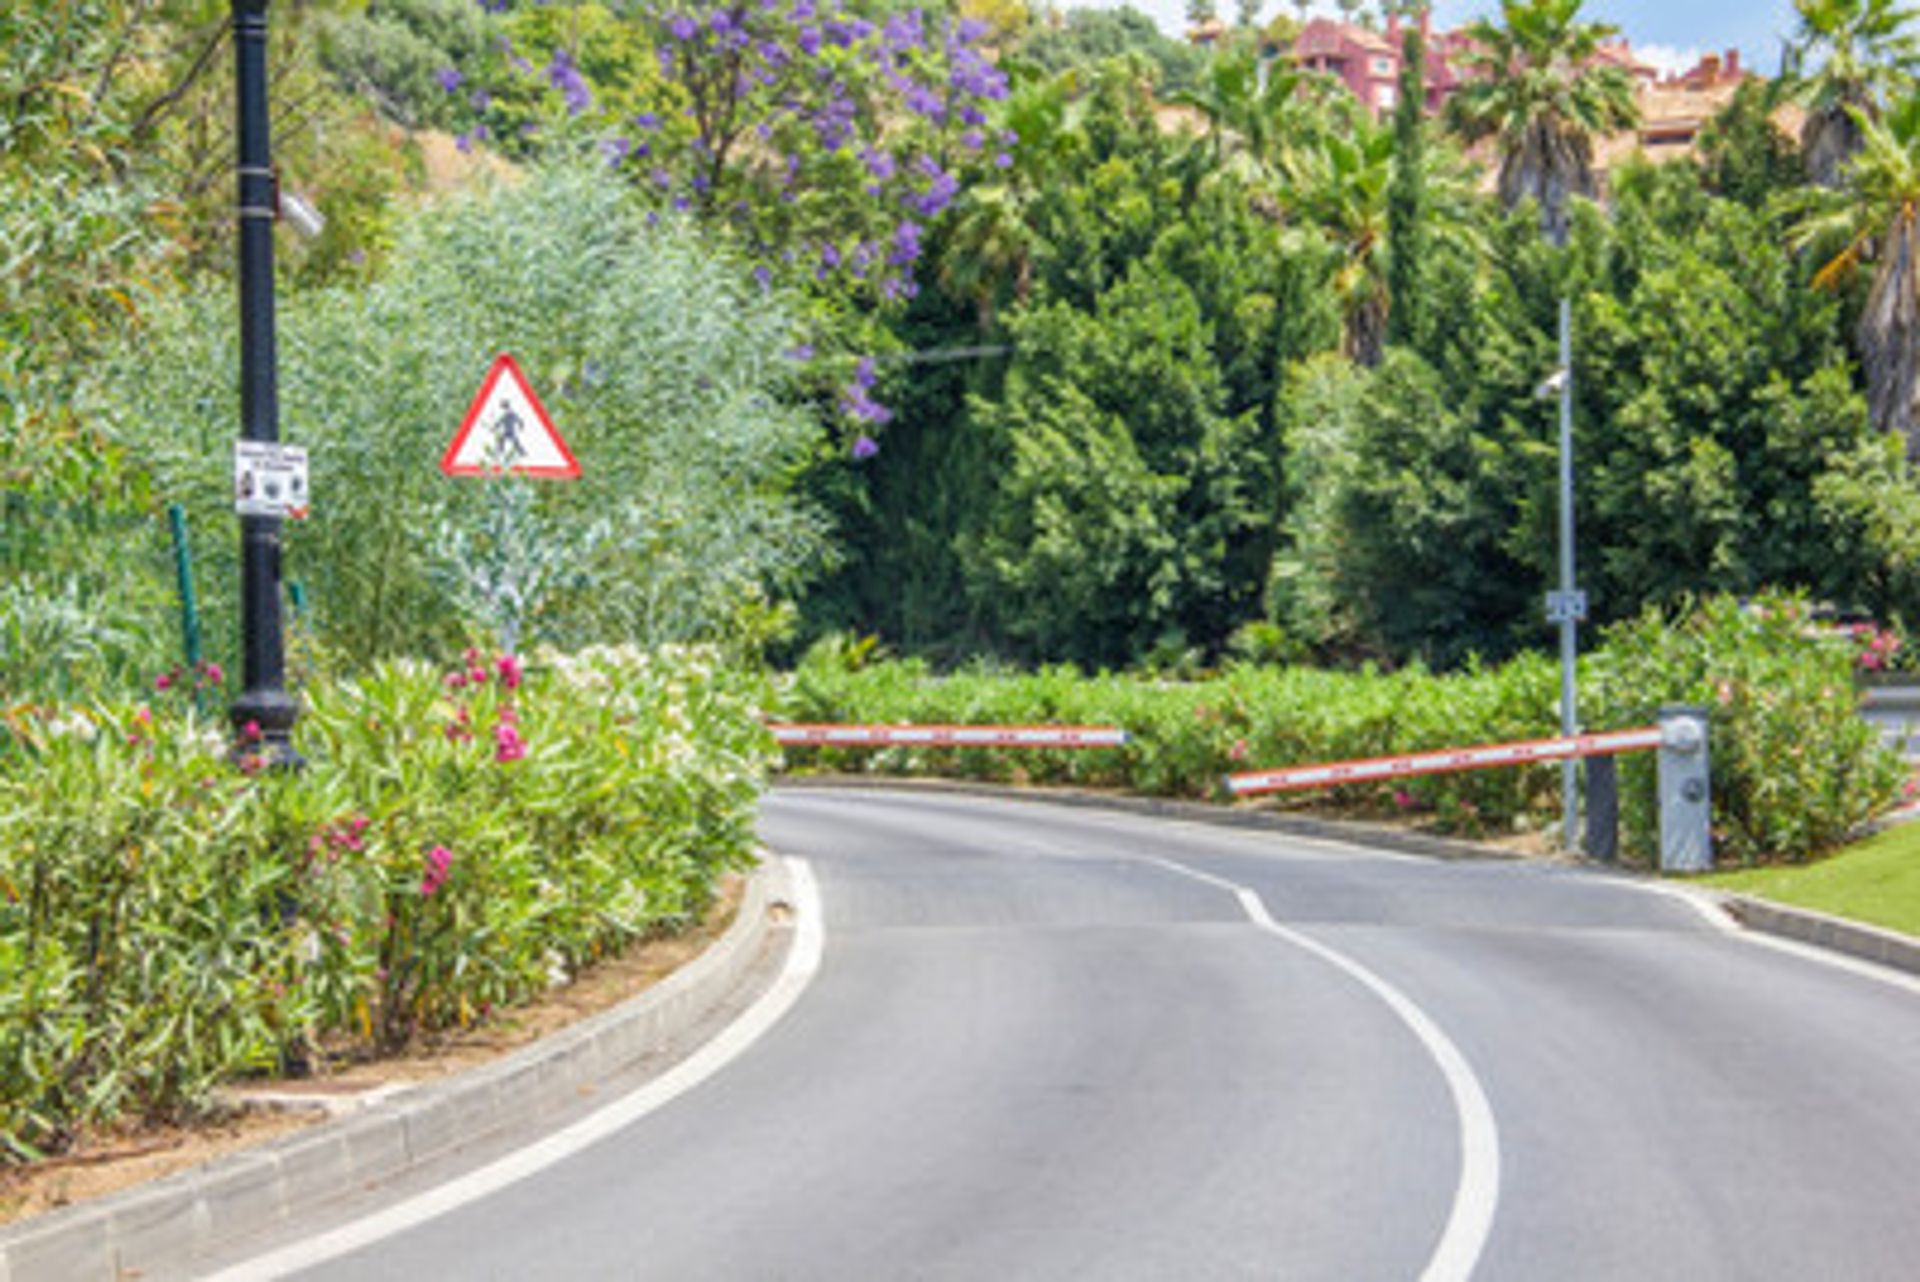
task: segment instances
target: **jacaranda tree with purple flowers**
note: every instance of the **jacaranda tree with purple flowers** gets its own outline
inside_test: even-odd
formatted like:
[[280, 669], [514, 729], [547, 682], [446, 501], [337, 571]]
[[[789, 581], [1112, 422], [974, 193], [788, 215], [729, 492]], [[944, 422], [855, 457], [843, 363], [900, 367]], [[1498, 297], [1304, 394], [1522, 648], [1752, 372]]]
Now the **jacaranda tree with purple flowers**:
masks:
[[728, 227], [767, 275], [885, 303], [913, 296], [927, 226], [947, 213], [960, 189], [956, 171], [967, 158], [1001, 144], [988, 127], [988, 108], [1007, 93], [1006, 77], [977, 46], [984, 25], [912, 9], [875, 21], [825, 0], [736, 0], [660, 8], [652, 18], [659, 67], [676, 93], [675, 111], [649, 113], [634, 122], [641, 179], [709, 223]]
[[803, 298], [819, 340], [809, 358], [826, 406], [836, 407], [872, 457], [875, 431], [891, 416], [875, 394], [875, 371], [856, 356], [886, 344], [886, 330], [874, 318], [916, 295], [928, 235], [956, 203], [964, 169], [1005, 157], [1014, 136], [989, 122], [990, 109], [1007, 94], [1007, 78], [981, 47], [985, 23], [913, 9], [887, 14], [843, 8], [838, 0], [659, 0], [628, 18], [591, 4], [565, 10], [521, 0], [485, 0], [507, 33], [476, 66], [443, 68], [442, 92], [465, 106], [462, 146], [486, 143], [515, 153], [588, 138], [609, 167], [666, 211], [681, 211], [732, 241], [762, 289], [787, 288]]

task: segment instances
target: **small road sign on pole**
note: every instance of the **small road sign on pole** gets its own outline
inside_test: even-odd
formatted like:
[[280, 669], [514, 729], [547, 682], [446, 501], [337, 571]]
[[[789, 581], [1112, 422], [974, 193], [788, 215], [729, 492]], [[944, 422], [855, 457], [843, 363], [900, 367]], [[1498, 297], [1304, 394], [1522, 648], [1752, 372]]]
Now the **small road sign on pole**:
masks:
[[1572, 591], [1553, 591], [1546, 594], [1546, 616], [1548, 621], [1555, 624], [1586, 621], [1588, 614], [1588, 598], [1585, 591], [1576, 589]]

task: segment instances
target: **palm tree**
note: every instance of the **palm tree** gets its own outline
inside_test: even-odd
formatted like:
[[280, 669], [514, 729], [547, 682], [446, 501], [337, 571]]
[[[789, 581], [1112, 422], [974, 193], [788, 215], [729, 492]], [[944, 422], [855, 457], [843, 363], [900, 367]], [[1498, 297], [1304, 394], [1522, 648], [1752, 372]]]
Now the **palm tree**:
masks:
[[1920, 45], [1905, 31], [1915, 11], [1893, 0], [1795, 0], [1801, 28], [1791, 54], [1795, 65], [1816, 64], [1819, 69], [1807, 77], [1794, 76], [1809, 110], [1801, 132], [1802, 153], [1811, 179], [1822, 188], [1839, 188], [1845, 164], [1864, 144], [1857, 117], [1877, 118], [1883, 98], [1910, 71], [1920, 53]]
[[1449, 103], [1450, 121], [1467, 142], [1497, 136], [1500, 159], [1499, 193], [1509, 210], [1530, 197], [1539, 204], [1543, 231], [1558, 245], [1565, 242], [1570, 197], [1596, 195], [1593, 155], [1596, 138], [1635, 125], [1638, 115], [1629, 78], [1620, 68], [1597, 61], [1604, 40], [1615, 33], [1610, 25], [1576, 21], [1583, 0], [1502, 0], [1503, 24], [1478, 19], [1468, 27], [1473, 43], [1462, 56], [1470, 81]]
[[1470, 165], [1452, 148], [1421, 149], [1410, 156], [1400, 151], [1395, 126], [1374, 121], [1370, 113], [1351, 98], [1345, 98], [1341, 127], [1321, 130], [1313, 139], [1287, 146], [1279, 157], [1274, 199], [1295, 234], [1318, 235], [1334, 252], [1330, 281], [1342, 318], [1342, 352], [1357, 364], [1372, 367], [1383, 358], [1394, 307], [1392, 254], [1406, 252], [1408, 246], [1392, 244], [1394, 188], [1409, 163], [1419, 166], [1418, 184], [1422, 191], [1422, 217], [1437, 238], [1480, 254], [1487, 252]]
[[1902, 435], [1909, 459], [1920, 461], [1920, 93], [1898, 101], [1880, 120], [1855, 107], [1851, 114], [1861, 145], [1842, 175], [1843, 186], [1837, 190], [1815, 189], [1806, 196], [1807, 212], [1793, 230], [1796, 247], [1839, 242], [1844, 246], [1815, 275], [1815, 284], [1831, 288], [1844, 280], [1862, 263], [1871, 259], [1874, 273], [1865, 307], [1856, 324], [1856, 337], [1867, 379], [1871, 421], [1877, 429]]
[[1281, 207], [1296, 224], [1315, 230], [1331, 244], [1336, 255], [1331, 284], [1342, 314], [1342, 352], [1361, 366], [1377, 366], [1384, 353], [1390, 304], [1384, 254], [1388, 221], [1388, 192], [1393, 170], [1395, 136], [1390, 129], [1374, 125], [1364, 111], [1354, 111], [1348, 133], [1329, 132], [1314, 145], [1288, 148], [1279, 159], [1282, 182], [1275, 191]]
[[1009, 280], [1015, 301], [1025, 302], [1032, 289], [1034, 257], [1048, 248], [1030, 216], [1034, 205], [1067, 168], [1085, 141], [1079, 126], [1085, 108], [1077, 75], [1070, 70], [1055, 77], [1019, 83], [1001, 103], [994, 125], [1012, 132], [1020, 141], [1006, 154], [1010, 164], [997, 170], [1000, 179], [968, 186], [956, 215], [948, 251], [942, 257], [939, 272], [943, 286], [952, 293], [973, 299], [982, 331], [991, 330], [997, 301]]
[[1198, 111], [1206, 120], [1207, 166], [1213, 170], [1230, 169], [1244, 179], [1268, 175], [1281, 142], [1313, 126], [1304, 118], [1312, 109], [1312, 96], [1302, 92], [1309, 79], [1284, 59], [1264, 68], [1255, 43], [1244, 42], [1217, 51], [1208, 62], [1198, 86], [1171, 95], [1168, 101]]

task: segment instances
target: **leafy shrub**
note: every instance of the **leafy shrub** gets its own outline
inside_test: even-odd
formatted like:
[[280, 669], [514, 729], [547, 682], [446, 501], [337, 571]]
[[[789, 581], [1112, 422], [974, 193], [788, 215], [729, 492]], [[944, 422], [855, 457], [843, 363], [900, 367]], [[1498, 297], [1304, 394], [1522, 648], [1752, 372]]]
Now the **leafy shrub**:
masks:
[[[1768, 595], [1744, 607], [1727, 596], [1709, 600], [1685, 615], [1652, 611], [1606, 631], [1604, 647], [1589, 666], [1588, 694], [1615, 724], [1649, 723], [1664, 703], [1695, 703], [1709, 710], [1716, 851], [1722, 863], [1781, 858], [1798, 861], [1832, 848], [1896, 798], [1907, 772], [1896, 754], [1881, 747], [1877, 731], [1860, 717], [1853, 673], [1860, 647], [1851, 635], [1824, 633], [1811, 627], [1809, 607], [1799, 598]], [[1658, 842], [1650, 760], [1627, 758], [1623, 768], [1623, 816], [1634, 843], [1645, 850]]]
[[[978, 670], [937, 677], [918, 659], [850, 666], [841, 661], [846, 643], [829, 640], [811, 652], [786, 683], [784, 710], [799, 719], [819, 721], [1115, 724], [1131, 732], [1125, 748], [1011, 754], [978, 749], [798, 750], [791, 763], [887, 773], [929, 773], [1127, 789], [1155, 796], [1220, 796], [1223, 776], [1236, 770], [1428, 749], [1457, 743], [1550, 735], [1556, 722], [1557, 685], [1552, 664], [1539, 658], [1442, 677], [1414, 667], [1394, 674], [1342, 673], [1236, 664], [1210, 679], [1182, 683], [1109, 673], [1090, 677], [1067, 665], [1024, 675]], [[1393, 806], [1396, 791], [1454, 828], [1510, 823], [1553, 794], [1553, 773], [1544, 767], [1339, 792], [1347, 804]]]
[[[797, 766], [1118, 787], [1154, 795], [1221, 796], [1223, 776], [1235, 771], [1547, 737], [1558, 734], [1558, 667], [1540, 654], [1438, 676], [1416, 666], [1391, 673], [1343, 673], [1237, 664], [1206, 680], [1179, 683], [1053, 668], [1025, 675], [974, 671], [938, 677], [917, 660], [851, 666], [844, 641], [818, 646], [788, 680], [785, 710], [804, 720], [880, 722], [1070, 722], [1120, 725], [1130, 731], [1130, 744], [1114, 750], [1009, 754], [975, 749], [797, 750], [789, 758]], [[1716, 842], [1721, 861], [1807, 858], [1839, 843], [1896, 796], [1905, 771], [1858, 714], [1851, 669], [1859, 647], [1852, 636], [1810, 633], [1804, 603], [1774, 596], [1744, 610], [1730, 598], [1714, 599], [1687, 616], [1652, 613], [1606, 632], [1606, 647], [1585, 659], [1580, 710], [1589, 729], [1651, 725], [1663, 704], [1690, 702], [1710, 707]], [[1546, 825], [1559, 814], [1558, 765], [1547, 764], [1338, 788], [1333, 801], [1360, 810], [1416, 813], [1444, 829], [1476, 833]], [[1643, 752], [1623, 759], [1622, 806], [1628, 852], [1651, 860], [1659, 841], [1654, 757]]]
[[[821, 525], [790, 487], [815, 438], [816, 424], [787, 399], [792, 324], [778, 297], [761, 295], [738, 268], [681, 225], [653, 225], [628, 193], [585, 164], [541, 170], [511, 188], [452, 202], [409, 223], [387, 274], [365, 286], [303, 292], [283, 302], [280, 393], [287, 440], [312, 449], [313, 518], [285, 532], [287, 574], [307, 586], [317, 638], [329, 650], [361, 657], [444, 652], [499, 620], [475, 617], [460, 574], [474, 532], [495, 516], [505, 488], [441, 476], [438, 460], [497, 351], [514, 353], [584, 470], [578, 482], [536, 484], [519, 526], [523, 542], [567, 536], [568, 573], [546, 576], [538, 599], [524, 602], [528, 637], [574, 648], [604, 640], [683, 641], [721, 634], [749, 595], [793, 590], [825, 551]], [[156, 315], [151, 334], [108, 373], [98, 407], [103, 419], [153, 471], [160, 495], [189, 505], [197, 530], [229, 529], [237, 331], [228, 290], [210, 291]], [[236, 628], [232, 599], [208, 594], [208, 652], [229, 653]], [[196, 539], [208, 582], [233, 581], [237, 539]]]
[[60, 1147], [78, 1126], [126, 1115], [154, 1118], [193, 1112], [222, 1078], [325, 1052], [396, 1048], [423, 1030], [463, 1024], [566, 978], [612, 948], [701, 912], [721, 871], [749, 863], [758, 780], [767, 748], [757, 683], [716, 666], [706, 651], [597, 650], [543, 657], [531, 671], [473, 653], [455, 674], [408, 662], [379, 665], [359, 680], [311, 688], [300, 742], [309, 764], [295, 775], [262, 775], [252, 757], [233, 770], [221, 737], [184, 707], [10, 708], [0, 726], [0, 1142], [14, 1160]]

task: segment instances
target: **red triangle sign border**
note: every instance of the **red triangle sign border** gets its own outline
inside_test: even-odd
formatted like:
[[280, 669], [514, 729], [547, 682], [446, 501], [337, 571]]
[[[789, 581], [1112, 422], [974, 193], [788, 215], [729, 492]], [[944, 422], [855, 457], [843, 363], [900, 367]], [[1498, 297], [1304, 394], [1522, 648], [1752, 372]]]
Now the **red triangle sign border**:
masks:
[[[541, 479], [577, 479], [581, 474], [580, 467], [564, 439], [554, 427], [550, 415], [513, 357], [504, 352], [497, 355], [474, 397], [458, 430], [444, 453], [440, 463], [441, 472], [449, 476], [487, 476], [501, 471]], [[457, 461], [499, 383], [510, 376], [538, 420], [538, 426], [552, 443], [563, 462], [559, 464], [517, 464], [501, 469]]]

